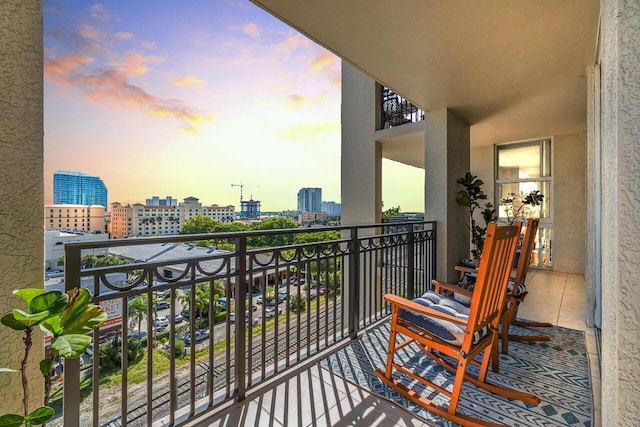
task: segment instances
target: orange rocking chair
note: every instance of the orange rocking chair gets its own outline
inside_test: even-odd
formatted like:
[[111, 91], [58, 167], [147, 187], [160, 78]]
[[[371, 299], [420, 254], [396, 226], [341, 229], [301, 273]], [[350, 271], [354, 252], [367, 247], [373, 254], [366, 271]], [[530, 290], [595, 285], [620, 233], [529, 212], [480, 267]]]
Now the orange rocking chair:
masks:
[[[509, 334], [510, 325], [533, 327], [551, 327], [552, 323], [542, 322], [536, 322], [517, 320], [517, 314], [518, 308], [528, 293], [525, 284], [527, 274], [531, 259], [539, 223], [539, 218], [529, 218], [526, 225], [526, 230], [522, 242], [516, 267], [512, 272], [508, 287], [506, 303], [501, 321], [502, 326], [500, 335], [501, 341], [501, 353], [508, 354], [508, 341], [550, 341], [549, 337], [545, 335], [519, 335]], [[436, 292], [440, 292], [444, 289], [470, 298], [471, 293], [451, 285], [451, 284], [438, 282], [436, 286]], [[469, 267], [457, 266], [456, 268], [460, 273], [461, 281], [468, 273], [477, 273], [477, 270]], [[498, 373], [497, 357], [495, 358], [493, 370]]]
[[[458, 303], [431, 292], [412, 301], [389, 293], [383, 298], [392, 305], [391, 326], [385, 370], [377, 369], [375, 375], [406, 398], [435, 414], [461, 424], [490, 426], [495, 424], [457, 412], [462, 385], [465, 380], [490, 392], [536, 405], [541, 401], [534, 395], [496, 385], [487, 381], [488, 368], [492, 353], [498, 344], [498, 328], [506, 297], [509, 278], [521, 225], [499, 227], [490, 223], [470, 307], [467, 311]], [[414, 342], [431, 358], [455, 375], [452, 391], [414, 373], [409, 366], [402, 365], [395, 356], [396, 351]], [[393, 376], [395, 370], [449, 397], [449, 403], [447, 407], [428, 399], [403, 384]], [[469, 363], [479, 364], [479, 375], [475, 377], [465, 372]], [[447, 356], [457, 361], [455, 365], [446, 361], [442, 356]], [[482, 354], [481, 362], [477, 362], [473, 359]]]

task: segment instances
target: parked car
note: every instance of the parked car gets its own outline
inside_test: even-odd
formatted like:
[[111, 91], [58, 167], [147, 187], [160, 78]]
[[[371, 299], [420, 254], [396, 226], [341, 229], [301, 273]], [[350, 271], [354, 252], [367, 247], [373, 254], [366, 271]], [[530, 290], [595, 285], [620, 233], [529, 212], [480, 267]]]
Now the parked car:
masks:
[[176, 313], [174, 316], [174, 323], [181, 323], [184, 319], [183, 315], [179, 313]]
[[280, 308], [279, 307], [276, 311], [276, 307], [274, 306], [271, 307], [267, 306], [265, 310], [265, 318], [269, 319], [275, 316], [276, 312], [277, 311], [278, 315], [282, 314], [283, 310]]
[[148, 335], [146, 331], [140, 331], [136, 329], [134, 329], [128, 334], [128, 338], [129, 340], [136, 339], [141, 339], [147, 337], [147, 335]]
[[[253, 326], [257, 326], [259, 323], [260, 322], [258, 318], [257, 317], [253, 317], [252, 320], [252, 324]], [[234, 323], [236, 319], [235, 318], [235, 313], [230, 313], [229, 316], [230, 323]], [[247, 313], [245, 316], [245, 324], [248, 324], [249, 320], [249, 317]]]
[[156, 317], [155, 326], [158, 327], [165, 327], [169, 325], [169, 321], [165, 316], [161, 316], [157, 318]]
[[159, 309], [166, 309], [170, 308], [170, 303], [167, 301], [161, 300], [163, 301], [160, 301], [156, 302], [156, 308]]
[[[196, 344], [198, 342], [204, 341], [207, 337], [208, 339], [210, 334], [210, 330], [208, 329], [202, 329], [200, 330], [196, 330], [194, 335]], [[183, 337], [183, 342], [184, 340], [185, 344], [190, 345], [191, 343], [191, 335], [192, 334], [188, 333]]]

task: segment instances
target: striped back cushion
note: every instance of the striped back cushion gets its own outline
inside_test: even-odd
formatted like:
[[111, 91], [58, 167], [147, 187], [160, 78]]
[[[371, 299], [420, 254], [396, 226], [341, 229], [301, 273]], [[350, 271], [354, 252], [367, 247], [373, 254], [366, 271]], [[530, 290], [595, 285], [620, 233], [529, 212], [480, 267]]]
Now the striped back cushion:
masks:
[[[416, 327], [426, 331], [435, 336], [448, 343], [460, 346], [462, 345], [464, 338], [465, 325], [459, 325], [448, 321], [427, 316], [405, 309], [401, 309], [399, 315], [400, 318]], [[434, 292], [430, 291], [412, 301], [430, 308], [456, 317], [464, 321], [468, 320], [469, 308], [452, 299], [444, 297]], [[489, 326], [486, 327], [474, 334], [473, 344], [475, 344], [489, 332]]]

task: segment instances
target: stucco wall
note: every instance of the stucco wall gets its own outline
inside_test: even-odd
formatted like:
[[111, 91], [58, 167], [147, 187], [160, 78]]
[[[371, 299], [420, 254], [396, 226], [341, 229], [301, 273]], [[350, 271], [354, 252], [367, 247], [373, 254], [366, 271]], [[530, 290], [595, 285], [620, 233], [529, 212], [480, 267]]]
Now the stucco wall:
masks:
[[553, 232], [553, 270], [558, 271], [579, 274], [585, 274], [585, 216], [587, 211], [585, 182], [586, 176], [586, 151], [584, 135], [580, 134], [573, 135], [556, 135], [553, 139], [553, 146], [552, 175], [554, 180], [553, 201], [554, 206], [553, 219], [554, 223]]
[[602, 370], [602, 410], [603, 424], [621, 426], [634, 426], [638, 424], [640, 384], [640, 286], [638, 279], [640, 268], [640, 222], [636, 219], [640, 208], [640, 63], [640, 3], [636, 0], [601, 0], [601, 85], [602, 201]]
[[[0, 316], [5, 314], [22, 302], [11, 294], [14, 289], [29, 287], [43, 287], [43, 158], [42, 15], [41, 2], [37, 0], [3, 0], [0, 5], [0, 132], [0, 200], [16, 202], [0, 204]], [[22, 390], [20, 374], [1, 374], [0, 381], [1, 396], [0, 401], [0, 413], [22, 412]], [[20, 334], [0, 324], [0, 366], [18, 368], [23, 350]], [[30, 378], [31, 403], [34, 407], [42, 402], [42, 384], [37, 365], [32, 362]], [[42, 336], [38, 333], [32, 349], [32, 361], [41, 360], [43, 356]]]

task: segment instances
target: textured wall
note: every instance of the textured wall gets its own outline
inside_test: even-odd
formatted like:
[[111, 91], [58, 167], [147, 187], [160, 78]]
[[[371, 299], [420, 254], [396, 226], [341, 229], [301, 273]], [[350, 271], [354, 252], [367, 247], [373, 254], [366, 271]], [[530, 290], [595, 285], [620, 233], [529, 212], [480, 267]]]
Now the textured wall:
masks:
[[634, 426], [638, 424], [640, 384], [640, 283], [637, 275], [640, 270], [640, 223], [637, 218], [640, 206], [640, 4], [637, 0], [602, 0], [601, 48], [602, 126], [602, 184], [603, 219], [602, 248], [603, 260], [602, 279], [603, 322], [602, 331], [603, 348], [602, 361], [602, 415], [607, 425]]
[[554, 218], [553, 235], [553, 270], [577, 274], [584, 274], [585, 260], [585, 245], [586, 181], [586, 151], [584, 135], [575, 134], [573, 135], [556, 135], [553, 139], [553, 159], [552, 163], [554, 184], [553, 213]]
[[[13, 289], [43, 286], [43, 151], [42, 22], [41, 0], [1, 0], [0, 5], [0, 200], [16, 202], [0, 204], [0, 315], [4, 314], [21, 301], [12, 295]], [[0, 387], [2, 394], [0, 401], [0, 413], [22, 411], [22, 389], [19, 375], [2, 374], [0, 378]], [[0, 366], [18, 368], [22, 346], [20, 335], [0, 324]], [[35, 363], [31, 363], [33, 369], [30, 378], [32, 406], [42, 403], [42, 383]], [[32, 349], [32, 361], [40, 360], [43, 355], [42, 337], [39, 333]]]

